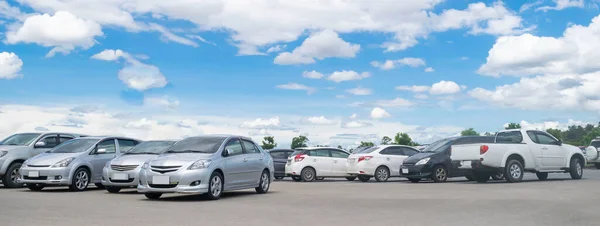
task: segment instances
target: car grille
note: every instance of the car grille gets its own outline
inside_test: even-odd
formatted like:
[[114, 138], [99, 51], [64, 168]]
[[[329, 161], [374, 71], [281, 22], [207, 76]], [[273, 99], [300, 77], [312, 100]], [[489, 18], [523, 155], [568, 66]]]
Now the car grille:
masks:
[[138, 165], [111, 165], [111, 169], [117, 171], [129, 171], [134, 169], [138, 167]]
[[414, 163], [403, 163], [402, 166], [413, 166], [416, 164]]
[[166, 173], [173, 172], [177, 171], [181, 166], [151, 166], [151, 170], [155, 172], [161, 173], [162, 174]]
[[34, 177], [24, 176], [23, 177], [24, 179], [29, 180], [47, 180], [47, 176]]
[[26, 165], [29, 167], [50, 167], [50, 165]]
[[179, 184], [175, 184], [161, 185], [149, 184], [151, 183], [147, 184], [150, 186], [148, 187], [157, 188], [173, 188], [177, 186]]
[[118, 180], [110, 179], [111, 182], [118, 183], [130, 183], [134, 181], [134, 178], [131, 178], [127, 180]]

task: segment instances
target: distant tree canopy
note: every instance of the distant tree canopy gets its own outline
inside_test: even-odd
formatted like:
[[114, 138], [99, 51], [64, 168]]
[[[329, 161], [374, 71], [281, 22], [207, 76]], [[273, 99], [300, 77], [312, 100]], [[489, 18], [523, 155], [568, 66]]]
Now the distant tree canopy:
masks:
[[416, 142], [412, 141], [411, 137], [406, 133], [397, 133], [394, 138], [394, 140], [393, 144], [402, 145], [417, 146], [420, 145]]
[[307, 143], [309, 140], [306, 136], [300, 135], [302, 136], [295, 137], [292, 139], [291, 148], [292, 149], [293, 149], [301, 147], [307, 147]]
[[517, 123], [510, 123], [504, 128], [508, 130], [509, 129], [520, 129], [521, 127], [521, 125]]
[[474, 130], [473, 128], [469, 128], [469, 129], [464, 130], [461, 132], [461, 136], [479, 136], [479, 133]]
[[391, 141], [392, 143], [392, 139], [390, 137], [386, 136], [384, 136], [381, 140], [380, 144], [382, 145], [386, 145], [390, 144]]
[[273, 136], [266, 136], [265, 138], [264, 136], [261, 147], [266, 150], [269, 150], [275, 148], [277, 146], [277, 142], [276, 144]]
[[361, 142], [359, 146], [360, 147], [369, 147], [374, 146], [376, 145], [372, 142], [368, 142], [362, 141]]

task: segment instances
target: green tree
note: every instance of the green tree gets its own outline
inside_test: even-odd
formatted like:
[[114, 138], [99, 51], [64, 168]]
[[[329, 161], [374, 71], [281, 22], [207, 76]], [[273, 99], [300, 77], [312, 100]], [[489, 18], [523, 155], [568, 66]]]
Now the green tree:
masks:
[[265, 150], [269, 150], [275, 148], [277, 146], [277, 142], [276, 144], [273, 136], [266, 136], [265, 138], [264, 136], [261, 147]]
[[464, 129], [461, 133], [461, 136], [479, 136], [479, 133], [474, 130], [473, 128], [469, 128], [465, 130]]
[[342, 149], [344, 148], [340, 145], [338, 145], [337, 147], [338, 149]]
[[390, 137], [386, 136], [384, 136], [381, 140], [380, 144], [382, 145], [386, 145], [390, 144], [391, 141], [392, 143], [392, 139]]
[[484, 135], [485, 136], [493, 136], [496, 135], [489, 132], [485, 132]]
[[520, 129], [521, 127], [521, 125], [517, 123], [510, 123], [504, 128], [508, 130], [509, 129]]
[[397, 133], [394, 138], [394, 140], [393, 144], [404, 145], [412, 145], [417, 143], [412, 142], [412, 140], [408, 134], [404, 133]]
[[551, 129], [547, 129], [546, 132], [550, 134], [556, 138], [558, 139], [562, 139], [562, 131], [558, 129], [554, 129], [550, 128]]
[[317, 145], [314, 147], [330, 147], [327, 145]]
[[309, 140], [306, 136], [300, 135], [302, 136], [295, 137], [292, 139], [291, 148], [292, 149], [298, 148], [301, 147], [307, 147], [307, 144], [306, 144]]
[[369, 147], [374, 146], [376, 145], [372, 142], [367, 141], [365, 142], [366, 141], [361, 141], [361, 145], [360, 143], [359, 147]]

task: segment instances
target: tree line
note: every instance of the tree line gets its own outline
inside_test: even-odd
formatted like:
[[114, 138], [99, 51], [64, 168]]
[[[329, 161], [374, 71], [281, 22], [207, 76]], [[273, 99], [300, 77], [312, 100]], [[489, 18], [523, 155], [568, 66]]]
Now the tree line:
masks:
[[[404, 133], [397, 133], [393, 139], [387, 136], [383, 137], [380, 142], [381, 145], [393, 144], [415, 146], [419, 146], [420, 144], [412, 140], [412, 139], [408, 134]], [[290, 148], [293, 149], [301, 147], [308, 147], [307, 142], [308, 144], [309, 138], [302, 135], [301, 136], [295, 137], [292, 140]], [[263, 149], [268, 150], [277, 147], [277, 144], [273, 136], [267, 136], [263, 138], [261, 146]], [[359, 147], [364, 147], [375, 146], [375, 143], [368, 141], [361, 141]], [[329, 147], [326, 145], [314, 145], [317, 147]], [[336, 147], [343, 150], [343, 148], [340, 144]]]

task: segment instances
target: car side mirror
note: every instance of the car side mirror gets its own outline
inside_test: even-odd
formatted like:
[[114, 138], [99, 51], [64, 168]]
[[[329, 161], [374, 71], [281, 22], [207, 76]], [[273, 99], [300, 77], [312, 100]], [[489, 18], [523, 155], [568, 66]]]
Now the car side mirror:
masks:
[[560, 139], [556, 142], [558, 144], [556, 145], [560, 145], [558, 146], [562, 145], [562, 141]]
[[96, 154], [102, 154], [106, 153], [107, 150], [105, 149], [98, 149], [96, 152]]
[[46, 143], [44, 141], [40, 141], [36, 143], [35, 142], [34, 148], [42, 148], [46, 146]]
[[225, 149], [223, 153], [224, 158], [225, 157], [229, 156], [233, 154], [233, 151], [230, 149]]

